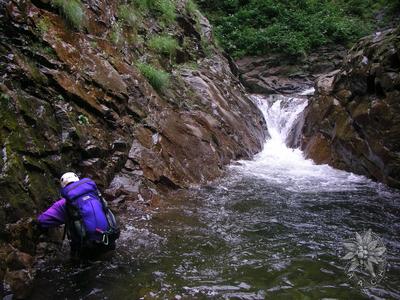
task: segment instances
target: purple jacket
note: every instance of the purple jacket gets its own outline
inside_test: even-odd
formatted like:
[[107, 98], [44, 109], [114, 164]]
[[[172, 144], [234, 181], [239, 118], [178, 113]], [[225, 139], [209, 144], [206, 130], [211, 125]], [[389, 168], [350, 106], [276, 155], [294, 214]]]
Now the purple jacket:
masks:
[[91, 239], [100, 240], [102, 237], [102, 232], [108, 231], [109, 227], [108, 222], [101, 202], [98, 197], [97, 188], [95, 182], [88, 178], [85, 178], [70, 184], [61, 190], [61, 194], [63, 197], [56, 202], [38, 217], [38, 221], [43, 228], [49, 228], [58, 226], [66, 223], [68, 218], [67, 211], [67, 202], [79, 210], [85, 228], [90, 240]]
[[49, 208], [38, 217], [38, 220], [42, 228], [50, 228], [59, 226], [66, 223], [66, 199], [62, 198], [57, 201]]

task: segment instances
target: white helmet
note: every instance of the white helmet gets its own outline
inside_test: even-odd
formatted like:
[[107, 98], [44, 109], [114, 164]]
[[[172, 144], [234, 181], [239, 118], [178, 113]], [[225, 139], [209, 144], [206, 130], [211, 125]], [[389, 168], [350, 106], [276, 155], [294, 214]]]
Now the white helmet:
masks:
[[60, 184], [62, 188], [63, 188], [69, 184], [70, 183], [79, 181], [79, 178], [75, 173], [71, 172], [66, 172], [68, 173], [63, 174], [61, 178], [60, 179]]

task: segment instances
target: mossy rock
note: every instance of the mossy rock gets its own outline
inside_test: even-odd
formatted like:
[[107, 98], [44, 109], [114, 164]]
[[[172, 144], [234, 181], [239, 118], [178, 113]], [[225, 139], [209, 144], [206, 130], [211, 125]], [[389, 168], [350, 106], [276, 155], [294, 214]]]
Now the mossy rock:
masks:
[[28, 171], [27, 178], [27, 187], [32, 198], [32, 199], [39, 208], [47, 207], [46, 206], [51, 203], [59, 197], [57, 186], [53, 181], [53, 176], [47, 172]]
[[6, 128], [9, 130], [15, 130], [18, 126], [17, 117], [17, 113], [15, 107], [15, 103], [12, 97], [9, 96], [2, 93], [2, 96], [0, 100], [0, 121], [1, 127]]

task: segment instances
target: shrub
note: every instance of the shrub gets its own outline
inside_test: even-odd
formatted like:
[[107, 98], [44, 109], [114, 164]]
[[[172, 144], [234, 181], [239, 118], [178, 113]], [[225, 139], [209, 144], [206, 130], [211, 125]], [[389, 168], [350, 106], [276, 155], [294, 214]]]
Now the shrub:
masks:
[[142, 75], [147, 78], [147, 79], [154, 89], [158, 91], [159, 92], [163, 91], [169, 84], [169, 74], [162, 70], [160, 70], [156, 68], [151, 65], [143, 63], [138, 63], [137, 66]]
[[83, 7], [80, 1], [81, 0], [51, 0], [52, 5], [58, 8], [63, 16], [65, 17], [68, 23], [77, 29], [81, 29], [84, 25], [85, 18], [84, 11]]
[[179, 46], [177, 40], [169, 36], [163, 35], [165, 36], [155, 36], [150, 39], [148, 43], [149, 47], [159, 53], [162, 54], [171, 56], [175, 54]]

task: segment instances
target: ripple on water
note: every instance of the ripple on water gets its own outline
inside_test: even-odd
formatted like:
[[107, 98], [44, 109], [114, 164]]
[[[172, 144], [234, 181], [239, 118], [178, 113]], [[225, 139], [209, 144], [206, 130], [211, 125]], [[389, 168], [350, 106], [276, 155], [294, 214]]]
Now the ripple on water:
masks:
[[[253, 161], [242, 161], [229, 168], [226, 177], [205, 187], [184, 191], [178, 191], [163, 208], [155, 212], [151, 218], [125, 220], [118, 251], [113, 261], [105, 264], [92, 264], [83, 268], [70, 267], [60, 264], [55, 271], [49, 269], [44, 270], [37, 283], [33, 299], [53, 299], [58, 295], [71, 299], [79, 298], [138, 299], [142, 297], [156, 299], [348, 299], [382, 298], [400, 299], [400, 219], [399, 192], [360, 176], [337, 170], [325, 165], [318, 166], [305, 159], [299, 150], [288, 149], [283, 142], [285, 137], [278, 134], [287, 133], [291, 126], [276, 117], [287, 118], [292, 123], [296, 118], [291, 113], [300, 113], [300, 109], [291, 106], [291, 102], [304, 107], [306, 99], [290, 101], [279, 97], [260, 103], [272, 132], [272, 139], [266, 142], [264, 151], [257, 155]], [[381, 236], [386, 244], [390, 269], [382, 282], [372, 289], [362, 290], [348, 283], [345, 273], [341, 243], [346, 239], [369, 228]], [[50, 283], [53, 289], [45, 289]]]

